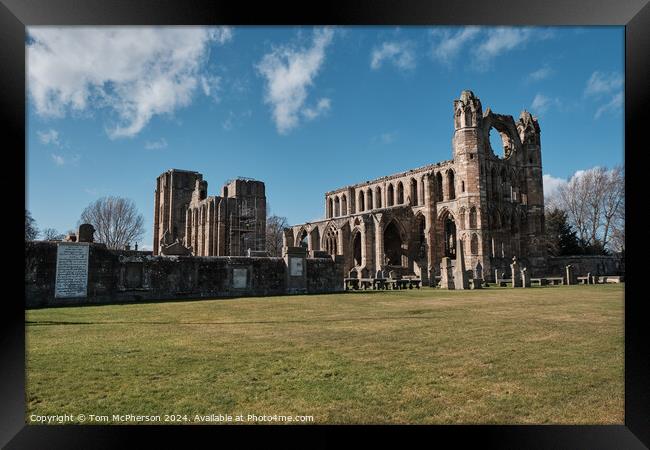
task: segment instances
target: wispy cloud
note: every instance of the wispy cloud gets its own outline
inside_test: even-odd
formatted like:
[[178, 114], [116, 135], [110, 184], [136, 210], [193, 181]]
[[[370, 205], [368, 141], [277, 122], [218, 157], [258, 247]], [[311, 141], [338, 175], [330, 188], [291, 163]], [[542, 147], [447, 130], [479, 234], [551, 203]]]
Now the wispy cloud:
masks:
[[373, 70], [376, 70], [380, 68], [384, 62], [390, 63], [401, 70], [413, 70], [416, 66], [416, 60], [413, 48], [413, 43], [410, 41], [393, 41], [389, 42], [383, 42], [380, 47], [375, 47], [372, 52], [370, 65]]
[[543, 80], [548, 78], [556, 72], [552, 68], [547, 65], [545, 65], [540, 68], [528, 74], [526, 78], [527, 83], [534, 82]]
[[252, 110], [248, 109], [241, 113], [236, 113], [233, 111], [229, 111], [228, 117], [222, 122], [222, 128], [227, 131], [231, 130], [236, 126], [240, 124], [243, 120], [252, 117]]
[[451, 65], [465, 49], [472, 60], [471, 68], [481, 71], [487, 70], [491, 65], [494, 59], [503, 54], [514, 50], [524, 48], [529, 41], [547, 39], [553, 37], [553, 32], [546, 28], [528, 27], [507, 27], [485, 28], [473, 26], [468, 26], [456, 30], [447, 28], [435, 29], [431, 33], [435, 41], [431, 51], [433, 59], [446, 65]]
[[620, 73], [614, 72], [607, 73], [595, 70], [587, 81], [584, 93], [585, 98], [591, 98], [599, 102], [600, 106], [595, 110], [594, 118], [597, 119], [607, 112], [615, 113], [622, 110], [624, 102], [623, 77]]
[[[37, 114], [46, 117], [64, 117], [67, 113], [87, 111], [97, 108], [106, 108], [114, 117], [114, 123], [106, 128], [110, 138], [132, 137], [138, 134], [154, 116], [173, 113], [176, 109], [189, 105], [198, 86], [202, 85], [205, 94], [210, 80], [203, 74], [210, 43], [223, 44], [231, 40], [233, 35], [232, 29], [223, 27], [171, 27], [167, 28], [139, 27], [122, 28], [114, 27], [95, 28], [75, 27], [33, 27], [28, 29], [31, 40], [27, 47], [29, 93]], [[209, 87], [209, 95], [213, 95], [213, 88]]]
[[57, 147], [61, 147], [62, 145], [59, 139], [59, 132], [53, 129], [50, 129], [46, 131], [37, 131], [37, 135], [41, 143], [47, 145], [53, 145]]
[[59, 154], [51, 153], [51, 157], [54, 164], [60, 167], [69, 165], [76, 166], [78, 165], [80, 159], [80, 155], [75, 155], [67, 156]]
[[551, 107], [562, 108], [563, 104], [559, 98], [546, 96], [538, 92], [531, 103], [531, 111], [539, 115], [542, 115], [548, 111]]
[[474, 51], [477, 63], [476, 67], [480, 69], [487, 69], [495, 58], [507, 52], [525, 47], [530, 40], [544, 40], [553, 37], [553, 32], [547, 29], [526, 27], [498, 27], [493, 29], [488, 29], [486, 38]]
[[264, 101], [271, 106], [273, 119], [279, 134], [286, 134], [299, 124], [301, 115], [308, 119], [313, 119], [319, 114], [329, 109], [331, 103], [328, 99], [322, 98], [317, 101], [315, 106], [305, 106], [309, 89], [313, 84], [325, 60], [325, 50], [332, 41], [334, 34], [334, 30], [330, 28], [314, 29], [311, 46], [298, 48], [288, 44], [275, 48], [263, 57], [256, 67], [260, 74], [265, 78], [266, 84]]
[[431, 53], [434, 59], [448, 65], [457, 57], [462, 50], [464, 46], [477, 37], [481, 31], [481, 27], [469, 26], [454, 32], [448, 29], [437, 29], [432, 31], [432, 36], [439, 38], [432, 48]]
[[161, 138], [161, 139], [154, 141], [146, 141], [144, 147], [148, 150], [158, 150], [166, 148], [168, 144], [165, 138]]
[[395, 132], [386, 132], [374, 137], [373, 137], [372, 141], [378, 143], [385, 145], [391, 144], [392, 143], [396, 141], [397, 133]]

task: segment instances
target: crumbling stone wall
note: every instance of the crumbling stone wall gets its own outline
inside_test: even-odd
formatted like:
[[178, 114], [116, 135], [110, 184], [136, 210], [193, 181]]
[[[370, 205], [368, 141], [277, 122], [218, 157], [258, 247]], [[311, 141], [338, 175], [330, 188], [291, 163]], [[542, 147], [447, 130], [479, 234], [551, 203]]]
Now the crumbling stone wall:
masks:
[[[283, 258], [267, 257], [227, 257], [155, 256], [150, 252], [143, 252], [120, 250], [110, 250], [99, 244], [91, 244], [89, 250], [88, 283], [87, 298], [55, 298], [57, 242], [26, 242], [25, 253], [25, 301], [28, 308], [45, 306], [129, 302], [148, 300], [232, 297], [279, 295], [287, 293], [286, 279], [287, 268]], [[307, 292], [332, 292], [342, 290], [342, 266], [331, 258], [306, 258]]]

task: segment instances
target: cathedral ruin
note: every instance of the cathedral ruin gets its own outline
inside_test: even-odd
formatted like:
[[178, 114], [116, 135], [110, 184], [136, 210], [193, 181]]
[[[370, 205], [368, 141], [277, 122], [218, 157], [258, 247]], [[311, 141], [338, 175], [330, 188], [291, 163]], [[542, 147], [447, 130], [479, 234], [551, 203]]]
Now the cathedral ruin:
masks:
[[266, 207], [265, 186], [263, 182], [241, 177], [227, 182], [222, 188], [220, 196], [207, 196], [207, 183], [200, 172], [172, 169], [162, 174], [157, 178], [154, 204], [153, 255], [233, 256], [246, 256], [249, 251], [260, 252], [265, 250]]
[[[310, 254], [323, 251], [344, 257], [345, 273], [356, 272], [359, 277], [374, 277], [378, 271], [393, 270], [403, 275], [420, 276], [423, 282], [432, 283], [440, 273], [440, 261], [446, 256], [455, 262], [459, 249], [463, 249], [464, 263], [476, 278], [492, 279], [493, 270], [507, 270], [514, 256], [531, 269], [545, 265], [545, 251], [541, 238], [544, 233], [544, 205], [539, 121], [525, 110], [516, 121], [509, 115], [496, 114], [488, 108], [483, 111], [480, 99], [466, 89], [453, 104], [453, 122], [452, 159], [361, 183], [347, 186], [325, 193], [325, 220], [285, 228], [285, 247], [306, 247]], [[497, 154], [490, 144], [490, 132], [493, 128], [499, 133], [503, 145], [502, 154]]]

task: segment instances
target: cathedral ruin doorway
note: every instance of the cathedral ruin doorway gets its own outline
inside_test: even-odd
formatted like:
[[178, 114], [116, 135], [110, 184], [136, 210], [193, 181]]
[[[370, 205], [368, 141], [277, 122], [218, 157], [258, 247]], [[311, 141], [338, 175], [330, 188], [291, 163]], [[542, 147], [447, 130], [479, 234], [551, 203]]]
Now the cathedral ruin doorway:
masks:
[[402, 262], [403, 248], [402, 250], [403, 244], [401, 236], [394, 222], [390, 222], [384, 231], [384, 250], [388, 266], [403, 266]]

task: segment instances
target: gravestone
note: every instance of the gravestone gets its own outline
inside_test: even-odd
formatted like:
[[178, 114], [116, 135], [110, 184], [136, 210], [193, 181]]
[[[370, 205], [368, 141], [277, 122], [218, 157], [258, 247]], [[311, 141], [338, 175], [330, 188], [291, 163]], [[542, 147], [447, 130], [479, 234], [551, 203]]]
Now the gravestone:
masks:
[[74, 298], [87, 297], [88, 274], [89, 244], [65, 243], [57, 243], [57, 258], [55, 284], [55, 298]]
[[85, 223], [78, 226], [77, 238], [77, 242], [87, 242], [91, 243], [94, 242], [94, 234], [95, 230], [92, 224]]
[[522, 287], [526, 288], [530, 288], [531, 286], [531, 278], [529, 273], [526, 267], [524, 267], [521, 271], [521, 275]]
[[565, 267], [566, 276], [565, 274], [566, 285], [573, 285], [577, 284], [577, 280], [575, 272], [573, 265], [570, 264]]
[[303, 247], [283, 247], [283, 257], [286, 266], [287, 282], [287, 293], [291, 294], [298, 293], [305, 293], [307, 285], [306, 272], [306, 260], [307, 250]]
[[483, 269], [481, 264], [480, 261], [479, 261], [476, 266], [475, 273], [475, 278], [482, 279], [483, 279]]
[[440, 287], [444, 289], [455, 289], [452, 270], [453, 272], [451, 260], [449, 257], [443, 257], [441, 263], [441, 272]]
[[510, 266], [511, 268], [511, 273], [512, 287], [522, 287], [522, 280], [520, 274], [520, 267], [516, 257], [517, 256], [513, 257], [513, 262]]

